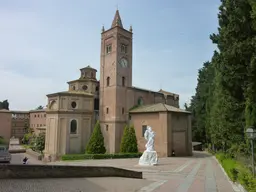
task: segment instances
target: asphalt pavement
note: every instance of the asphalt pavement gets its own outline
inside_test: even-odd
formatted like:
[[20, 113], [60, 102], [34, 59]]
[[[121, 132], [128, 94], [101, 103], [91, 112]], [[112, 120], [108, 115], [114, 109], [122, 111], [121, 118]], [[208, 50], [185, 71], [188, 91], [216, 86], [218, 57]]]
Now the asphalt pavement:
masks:
[[[164, 192], [168, 191], [177, 192], [241, 192], [241, 190], [229, 180], [215, 158], [208, 154], [203, 152], [197, 154], [195, 153], [193, 157], [186, 157], [164, 158], [159, 159], [159, 165], [151, 167], [142, 167], [137, 165], [139, 159], [123, 159], [101, 160], [93, 160], [65, 162], [57, 162], [47, 163], [50, 165], [62, 165], [85, 166], [113, 166], [143, 172], [143, 179], [135, 179], [106, 177], [98, 178], [77, 178], [55, 179], [18, 179], [0, 180], [0, 192], [81, 192], [102, 192], [104, 191], [111, 192]], [[13, 154], [12, 164], [21, 164], [25, 154]], [[37, 164], [42, 162], [38, 161], [27, 155], [26, 155], [29, 159], [29, 164]]]
[[22, 164], [22, 161], [25, 156], [25, 154], [21, 153], [19, 154], [12, 154], [12, 158], [10, 163], [13, 164]]

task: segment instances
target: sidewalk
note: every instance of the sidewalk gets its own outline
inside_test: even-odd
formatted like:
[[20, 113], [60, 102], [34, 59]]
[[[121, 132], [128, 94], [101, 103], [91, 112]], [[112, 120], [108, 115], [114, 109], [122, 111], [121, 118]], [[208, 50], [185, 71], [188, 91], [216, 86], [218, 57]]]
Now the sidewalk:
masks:
[[[211, 155], [204, 152], [196, 152], [193, 157], [189, 157], [159, 158], [159, 165], [151, 167], [149, 166], [138, 166], [138, 159], [122, 159], [100, 160], [92, 160], [72, 161], [52, 162], [47, 164], [54, 165], [63, 165], [86, 166], [110, 166], [133, 170], [136, 171], [142, 171], [145, 179], [153, 182], [148, 185], [142, 188], [139, 192], [166, 192], [170, 191], [175, 192], [234, 192], [234, 186], [232, 186], [228, 179], [223, 172], [218, 163]], [[236, 192], [239, 192], [236, 188]]]

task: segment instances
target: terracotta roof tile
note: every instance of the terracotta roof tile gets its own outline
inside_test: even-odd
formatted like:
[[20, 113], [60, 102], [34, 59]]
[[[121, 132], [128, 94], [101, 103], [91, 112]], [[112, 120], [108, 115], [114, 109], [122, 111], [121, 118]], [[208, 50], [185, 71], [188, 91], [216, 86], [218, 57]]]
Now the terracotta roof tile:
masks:
[[158, 104], [144, 105], [142, 106], [131, 110], [130, 113], [139, 113], [156, 112], [162, 112], [166, 111], [173, 112], [190, 113], [190, 112], [187, 111], [182, 109], [178, 108], [168, 105], [161, 103], [156, 103]]
[[166, 95], [170, 95], [179, 96], [179, 95], [174, 93], [168, 92], [164, 90], [160, 89], [158, 92], [162, 93]]

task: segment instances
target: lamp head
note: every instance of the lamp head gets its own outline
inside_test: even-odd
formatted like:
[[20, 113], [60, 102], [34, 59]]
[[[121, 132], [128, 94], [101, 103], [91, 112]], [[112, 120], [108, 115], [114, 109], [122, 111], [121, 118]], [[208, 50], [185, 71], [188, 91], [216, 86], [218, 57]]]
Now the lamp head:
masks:
[[247, 135], [248, 139], [252, 140], [256, 139], [256, 129], [255, 131], [254, 127], [249, 127], [248, 129], [247, 127], [246, 133], [246, 137]]

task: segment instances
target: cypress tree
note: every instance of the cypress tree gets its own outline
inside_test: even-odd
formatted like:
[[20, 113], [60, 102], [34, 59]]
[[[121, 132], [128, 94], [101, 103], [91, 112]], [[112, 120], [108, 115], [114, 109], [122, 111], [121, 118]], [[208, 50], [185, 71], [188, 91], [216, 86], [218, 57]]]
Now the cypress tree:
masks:
[[235, 144], [244, 144], [244, 128], [249, 125], [256, 125], [256, 99], [255, 95], [256, 85], [256, 75], [255, 53], [256, 47], [255, 39], [256, 35], [255, 31], [256, 23], [256, 10], [255, 1], [245, 0], [221, 0], [220, 11], [218, 15], [219, 23], [218, 33], [210, 35], [210, 40], [219, 47], [213, 56], [210, 64], [204, 64], [203, 68], [199, 71], [197, 88], [195, 96], [192, 97], [189, 109], [192, 112], [193, 118], [192, 120], [195, 138], [203, 140], [205, 133], [207, 142], [211, 142], [218, 147], [229, 148]]
[[246, 92], [246, 110], [245, 115], [246, 123], [246, 127], [253, 126], [256, 128], [256, 2], [254, 1], [250, 1], [252, 8], [251, 17], [252, 15], [252, 26], [254, 30], [254, 37], [251, 42], [252, 46], [254, 50], [248, 69], [248, 84]]
[[138, 152], [137, 141], [136, 135], [135, 131], [134, 126], [130, 126], [130, 127], [127, 125], [126, 124], [122, 138], [120, 149], [120, 152], [123, 153], [136, 153]]
[[124, 130], [121, 142], [120, 151], [122, 153], [128, 153], [129, 136], [129, 128], [127, 124], [124, 129]]
[[104, 154], [106, 153], [106, 149], [104, 145], [104, 138], [101, 129], [99, 121], [97, 121], [95, 125], [94, 129], [89, 141], [88, 145], [86, 147], [86, 153], [91, 154]]
[[128, 152], [131, 153], [138, 153], [138, 148], [136, 135], [135, 130], [133, 125], [131, 125], [129, 129], [129, 134], [130, 138], [129, 136], [130, 141], [129, 139]]

